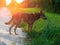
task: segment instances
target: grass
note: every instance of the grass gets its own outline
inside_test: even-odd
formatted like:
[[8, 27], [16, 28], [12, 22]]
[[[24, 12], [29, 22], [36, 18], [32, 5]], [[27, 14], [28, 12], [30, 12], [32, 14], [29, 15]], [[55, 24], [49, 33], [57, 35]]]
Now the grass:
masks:
[[[40, 19], [34, 22], [36, 23], [33, 24], [33, 28], [31, 33], [28, 33], [28, 34], [32, 40], [31, 42], [32, 43], [28, 45], [60, 45], [60, 14], [51, 13], [47, 12], [45, 12], [45, 14], [47, 18], [47, 20]], [[27, 9], [22, 9], [28, 13], [39, 12], [38, 10], [40, 9], [32, 10], [34, 8], [29, 9], [31, 8]], [[24, 24], [20, 25], [25, 28], [23, 29], [26, 29], [26, 25]]]
[[20, 8], [12, 7], [8, 7], [8, 10], [9, 8], [12, 14], [13, 12], [13, 14], [17, 12], [29, 13], [38, 13], [40, 10], [40, 8]]
[[47, 18], [47, 20], [44, 20], [40, 19], [35, 22], [33, 26], [32, 32], [28, 34], [31, 38], [32, 40], [31, 44], [29, 45], [60, 45], [60, 15], [59, 14], [49, 13], [45, 13], [45, 14]]

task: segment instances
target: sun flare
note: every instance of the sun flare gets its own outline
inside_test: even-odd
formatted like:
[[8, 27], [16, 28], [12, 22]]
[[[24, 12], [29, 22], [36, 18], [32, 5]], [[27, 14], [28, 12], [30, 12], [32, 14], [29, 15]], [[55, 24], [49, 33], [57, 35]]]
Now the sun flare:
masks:
[[9, 5], [11, 2], [11, 0], [6, 0], [6, 5]]
[[[11, 2], [12, 0], [6, 0], [6, 5], [8, 6]], [[16, 1], [17, 4], [18, 2], [18, 4], [23, 2], [25, 0], [13, 0]]]
[[20, 3], [24, 1], [25, 0], [14, 0], [18, 3]]

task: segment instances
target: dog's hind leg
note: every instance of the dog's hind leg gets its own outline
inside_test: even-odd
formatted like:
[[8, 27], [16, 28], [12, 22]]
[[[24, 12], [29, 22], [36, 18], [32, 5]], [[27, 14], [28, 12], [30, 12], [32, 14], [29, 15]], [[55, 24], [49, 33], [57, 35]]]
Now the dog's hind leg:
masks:
[[18, 24], [16, 24], [14, 30], [15, 35], [17, 35], [16, 30], [18, 26]]
[[15, 24], [12, 24], [9, 29], [9, 34], [13, 34], [11, 32], [11, 30], [14, 25]]

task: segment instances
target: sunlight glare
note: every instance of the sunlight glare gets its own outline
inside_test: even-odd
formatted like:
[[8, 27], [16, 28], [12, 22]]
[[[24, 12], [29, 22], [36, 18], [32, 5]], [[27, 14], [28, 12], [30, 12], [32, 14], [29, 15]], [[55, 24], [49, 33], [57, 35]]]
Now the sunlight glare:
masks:
[[14, 0], [18, 3], [21, 3], [25, 0]]
[[8, 6], [11, 2], [11, 0], [6, 0], [6, 5]]

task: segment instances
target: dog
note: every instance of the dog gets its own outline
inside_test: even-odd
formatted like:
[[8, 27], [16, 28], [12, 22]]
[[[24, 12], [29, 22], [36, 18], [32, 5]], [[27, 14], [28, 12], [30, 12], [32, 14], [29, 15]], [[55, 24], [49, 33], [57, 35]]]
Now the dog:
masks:
[[[33, 26], [33, 24], [36, 20], [38, 20], [39, 18], [41, 18], [45, 20], [47, 19], [46, 16], [45, 17], [44, 10], [41, 10], [39, 13], [35, 13], [35, 14], [27, 14], [27, 13], [17, 13], [12, 16], [11, 20], [8, 21], [8, 22], [5, 23], [6, 25], [10, 24], [11, 22], [13, 23], [11, 25], [9, 29], [9, 32], [11, 34], [11, 29], [12, 29], [12, 27], [14, 27], [14, 32], [17, 36], [16, 29], [17, 29], [17, 27], [21, 24], [21, 22], [24, 22], [28, 24], [28, 32], [31, 32], [32, 31], [32, 26]], [[15, 26], [15, 27], [14, 26]]]

